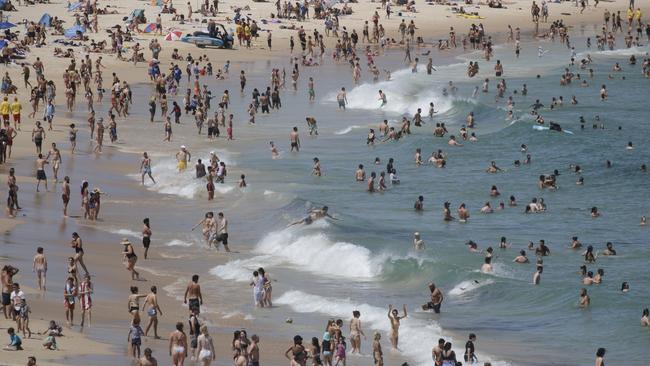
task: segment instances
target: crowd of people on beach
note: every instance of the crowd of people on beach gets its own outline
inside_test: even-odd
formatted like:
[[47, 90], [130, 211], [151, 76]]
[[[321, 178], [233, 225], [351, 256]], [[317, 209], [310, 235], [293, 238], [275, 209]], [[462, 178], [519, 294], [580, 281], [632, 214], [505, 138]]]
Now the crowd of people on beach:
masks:
[[[216, 70], [207, 55], [181, 57], [175, 49], [168, 70], [162, 69], [160, 55], [164, 47], [154, 38], [145, 50], [138, 42], [129, 48], [129, 57], [123, 54], [132, 31], [137, 32], [139, 23], [130, 28], [115, 27], [110, 37], [110, 49], [95, 43], [83, 57], [63, 51], [57, 55], [71, 59], [65, 70], [47, 70], [41, 58], [19, 64], [25, 86], [15, 85], [7, 71], [3, 77], [0, 115], [4, 127], [0, 133], [0, 163], [11, 161], [12, 148], [19, 134], [30, 133], [30, 127], [24, 129], [23, 106], [16, 94], [28, 97], [32, 109], [26, 119], [35, 122], [30, 135], [35, 148], [35, 191], [49, 193], [48, 181], [60, 187], [63, 217], [69, 217], [73, 176], [58, 177], [66, 155], [54, 141], [45, 154], [42, 146], [56, 127], [66, 127], [71, 155], [76, 153], [79, 125], [59, 121], [54, 73], [61, 73], [66, 112], [87, 113], [87, 127], [95, 155], [103, 154], [105, 128], [112, 144], [119, 142], [118, 125], [128, 120], [135, 101], [130, 82], [113, 71], [105, 85], [103, 56], [108, 52], [124, 62], [147, 62], [147, 76], [155, 88], [147, 103], [151, 123], [163, 119], [162, 143], [172, 143], [172, 128], [188, 128], [184, 122], [191, 121], [206, 139], [226, 138], [234, 141], [234, 128], [246, 128], [235, 122], [242, 115], [254, 126], [257, 114], [282, 113], [282, 92], [307, 87], [310, 103], [316, 100], [316, 81], [300, 79], [303, 67], [317, 67], [329, 61], [350, 65], [350, 79], [355, 85], [361, 83], [364, 68], [376, 82], [381, 74], [376, 61], [388, 48], [404, 49], [404, 60], [414, 73], [421, 72], [419, 56], [429, 56], [428, 47], [442, 51], [460, 48], [481, 50], [486, 63], [494, 57], [493, 40], [482, 23], [471, 25], [458, 41], [457, 31], [451, 26], [448, 38], [432, 45], [424, 42], [426, 34], [418, 35], [415, 22], [402, 20], [395, 31], [396, 38], [389, 37], [376, 10], [360, 32], [339, 25], [339, 17], [352, 10], [347, 6], [334, 12], [320, 1], [281, 5], [276, 1], [277, 17], [308, 20], [310, 7], [315, 8], [313, 18], [323, 22], [322, 32], [316, 27], [310, 35], [303, 25], [294, 29], [301, 49], [296, 50], [293, 34], [289, 40], [291, 71], [275, 66], [270, 74], [270, 85], [250, 86], [245, 71], [232, 72], [230, 60]], [[284, 354], [292, 366], [345, 365], [349, 340], [350, 354], [361, 354], [361, 338], [367, 339], [361, 325], [361, 312], [354, 310], [347, 328], [341, 319], [328, 321], [322, 338], [313, 337], [307, 346], [298, 334]], [[215, 361], [217, 352], [201, 310], [203, 299], [198, 274], [193, 275], [186, 289], [183, 302], [188, 307], [188, 332], [185, 322], [178, 322], [169, 336], [169, 355], [174, 365], [183, 365], [187, 357], [206, 366]], [[68, 257], [62, 296], [68, 330], [75, 326], [75, 310], [81, 311], [79, 327], [91, 326], [94, 289], [91, 272], [85, 265], [82, 238], [74, 231], [70, 245], [74, 253]], [[158, 299], [157, 287], [151, 285], [149, 294], [140, 294], [138, 286], [130, 286], [128, 340], [131, 356], [144, 366], [158, 364], [151, 348], [140, 350], [143, 337], [158, 338], [159, 317], [163, 315]], [[22, 338], [31, 338], [29, 299], [13, 279], [20, 270], [9, 264], [2, 266], [2, 309], [8, 327], [9, 342], [4, 350], [22, 351]], [[643, 23], [641, 9], [629, 6], [626, 25], [621, 13], [604, 12], [602, 32], [596, 36], [596, 49], [616, 49], [616, 38], [622, 36], [626, 48], [642, 45], [644, 32], [650, 43], [650, 23]], [[551, 23], [547, 33], [538, 32], [539, 38], [557, 39], [571, 51], [570, 64], [586, 71], [586, 75], [574, 74], [567, 68], [560, 78], [561, 87], [577, 81], [586, 88], [594, 76], [590, 55], [579, 60], [567, 26], [561, 19]], [[607, 285], [603, 268], [591, 271], [586, 267], [605, 257], [618, 255], [614, 245], [608, 241], [600, 252], [589, 244], [581, 255], [585, 264], [580, 267], [582, 287], [576, 305], [583, 310], [592, 305], [586, 286]], [[392, 127], [386, 120], [368, 132], [366, 144], [396, 143], [427, 123], [421, 108]], [[434, 138], [447, 138], [449, 149], [462, 148], [464, 144], [480, 142], [473, 130], [480, 123], [471, 112], [456, 134], [449, 131], [444, 123], [436, 123], [434, 102], [430, 102], [428, 116]], [[208, 212], [191, 230], [201, 226], [205, 246], [230, 252], [228, 222], [223, 212]], [[196, 159], [195, 178], [205, 181], [208, 201], [215, 198], [215, 185], [227, 182], [227, 164], [212, 151], [206, 160]], [[485, 78], [480, 92], [490, 94], [490, 83], [498, 79], [494, 99], [506, 102], [506, 119], [515, 119], [515, 99], [505, 93], [535, 94], [524, 85], [519, 91], [506, 84], [507, 67], [498, 59], [494, 66], [495, 79]], [[400, 184], [396, 161], [390, 157], [385, 170], [367, 173], [361, 163], [353, 174], [356, 182], [365, 183], [367, 192], [384, 191]], [[441, 338], [431, 354], [435, 366], [456, 366], [478, 362], [474, 343], [477, 338], [473, 332], [465, 345], [462, 358], [457, 356], [451, 343]], [[237, 366], [258, 366], [260, 362], [259, 336], [237, 329], [231, 345], [233, 363]], [[77, 204], [84, 220], [98, 221], [103, 191], [82, 180]], [[225, 89], [215, 106], [212, 93], [203, 82], [208, 78], [239, 81], [240, 97], [251, 100], [246, 110], [234, 111], [231, 107], [232, 89]], [[258, 268], [251, 281], [254, 307], [272, 308], [272, 280], [265, 268]], [[536, 247], [532, 242], [511, 261], [517, 264], [529, 264], [528, 250], [536, 256], [532, 284], [539, 285], [550, 248], [541, 239]], [[554, 121], [545, 122], [542, 112], [565, 106], [561, 95], [546, 107], [538, 100], [528, 108], [538, 125], [562, 133], [562, 127]], [[429, 164], [441, 168], [456, 163], [445, 151], [424, 152], [419, 147], [414, 154], [415, 165]], [[97, 33], [100, 13], [97, 2], [88, 1], [73, 22]], [[123, 262], [133, 281], [143, 281], [136, 267], [139, 251], [126, 237], [121, 241]], [[21, 210], [15, 169], [9, 169], [7, 180], [7, 215], [13, 219]], [[401, 311], [389, 304], [387, 316], [390, 327], [389, 340], [393, 349], [398, 349], [400, 321], [408, 316], [406, 304]], [[238, 19], [236, 35], [240, 46], [247, 47], [260, 36], [257, 22]], [[38, 246], [32, 264], [39, 290], [46, 291], [48, 264], [44, 248]], [[46, 44], [47, 28], [29, 21], [21, 48]], [[471, 209], [462, 201], [453, 217], [450, 202], [443, 204], [442, 220], [469, 223]], [[43, 348], [56, 350], [64, 329], [53, 319], [44, 334]], [[326, 206], [308, 211], [307, 216], [289, 225], [309, 225], [320, 219], [335, 219]], [[467, 242], [470, 252], [485, 254], [481, 272], [493, 272], [494, 249], [489, 245], [483, 252], [473, 240]], [[445, 293], [431, 282], [430, 299], [421, 309], [439, 314]], [[143, 151], [140, 166], [141, 184], [147, 176], [153, 185], [158, 184], [151, 157]], [[182, 145], [175, 155], [179, 175], [193, 162], [191, 147]], [[144, 261], [148, 258], [153, 234], [149, 218], [144, 218], [141, 232]], [[508, 203], [501, 202], [494, 209], [488, 201], [476, 212], [484, 215], [518, 206], [515, 196], [510, 194]], [[374, 365], [384, 366], [381, 333], [374, 331], [372, 349]], [[521, 29], [508, 26], [506, 40], [519, 58]], [[533, 197], [523, 210], [527, 214], [548, 212], [543, 197]], [[533, 22], [548, 22], [548, 5], [532, 3], [531, 12]], [[289, 131], [288, 141], [291, 153], [301, 153], [300, 129], [296, 126]], [[557, 169], [552, 174], [539, 176], [539, 189], [557, 190]], [[95, 104], [103, 104], [105, 93], [110, 93], [110, 107], [104, 117], [96, 117]], [[309, 136], [318, 137], [317, 117], [304, 116]], [[344, 111], [349, 99], [344, 87], [335, 96], [340, 110]], [[205, 15], [218, 13], [219, 2], [204, 3], [200, 12]], [[650, 57], [646, 54], [640, 62], [642, 77], [650, 78]], [[472, 78], [481, 72], [477, 60], [469, 63], [466, 76]], [[323, 163], [315, 156], [311, 175], [323, 176]], [[611, 93], [603, 84], [593, 96], [605, 102]], [[513, 165], [531, 164], [531, 155], [522, 144], [522, 158]], [[576, 185], [585, 185], [579, 165], [569, 167], [577, 177]], [[415, 232], [413, 244], [415, 250], [425, 249], [424, 239]], [[485, 172], [497, 175], [505, 170], [491, 161]], [[596, 366], [604, 366], [605, 348], [596, 351]], [[442, 95], [456, 95], [457, 87], [450, 80]], [[649, 309], [642, 310], [641, 325], [650, 326]], [[418, 196], [413, 210], [424, 211], [424, 196]], [[573, 236], [569, 247], [579, 252], [583, 245]], [[390, 103], [385, 93], [379, 89], [380, 108]], [[381, 8], [390, 19], [391, 3], [382, 0]], [[60, 32], [60, 20], [55, 18], [50, 36]], [[428, 75], [436, 70], [430, 56], [425, 67]], [[280, 153], [273, 140], [269, 147], [274, 160]], [[497, 248], [506, 250], [512, 247], [503, 236]], [[623, 69], [618, 63], [612, 66], [610, 80]], [[494, 185], [488, 194], [495, 199], [503, 194]], [[192, 5], [188, 2], [188, 18], [180, 17], [180, 22], [193, 19]], [[589, 213], [596, 220], [602, 213], [594, 206]], [[154, 23], [162, 35], [162, 20], [159, 14]], [[146, 312], [148, 319], [144, 330], [140, 312]], [[337, 38], [331, 51], [326, 50], [331, 37]], [[246, 177], [242, 174], [237, 186], [246, 187]], [[620, 291], [629, 292], [629, 282], [622, 283]], [[628, 63], [632, 68], [638, 61], [632, 55]], [[28, 358], [27, 365], [37, 365], [34, 357]], [[382, 163], [378, 157], [374, 165], [380, 170]], [[547, 51], [540, 49], [537, 57], [543, 57]], [[270, 30], [266, 42], [271, 50]], [[386, 79], [390, 80], [391, 72], [385, 69]], [[573, 95], [570, 104], [579, 104]], [[52, 168], [51, 180], [45, 172]], [[639, 225], [647, 225], [644, 215]], [[586, 49], [592, 48], [588, 37]], [[581, 129], [587, 122], [581, 118]], [[634, 149], [631, 141], [626, 148]]]

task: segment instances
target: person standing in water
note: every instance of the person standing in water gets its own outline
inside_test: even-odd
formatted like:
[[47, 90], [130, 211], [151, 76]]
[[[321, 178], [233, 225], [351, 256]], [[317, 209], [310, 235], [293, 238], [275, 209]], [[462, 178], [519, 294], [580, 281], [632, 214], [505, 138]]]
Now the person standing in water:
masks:
[[176, 153], [177, 165], [178, 170], [179, 172], [183, 172], [187, 167], [187, 163], [191, 160], [191, 153], [187, 150], [185, 145], [180, 146], [180, 151]]
[[399, 317], [399, 311], [393, 308], [393, 306], [391, 303], [388, 310], [388, 316], [391, 325], [390, 338], [391, 343], [394, 349], [398, 350], [399, 333], [400, 321], [407, 317], [406, 305], [403, 305], [403, 315]]
[[300, 140], [297, 127], [293, 127], [292, 131], [290, 134], [290, 151], [293, 152], [294, 150], [299, 153], [300, 147]]
[[150, 329], [153, 325], [154, 337], [156, 339], [160, 339], [158, 332], [158, 316], [162, 316], [162, 311], [158, 303], [157, 298], [157, 287], [152, 285], [151, 289], [151, 293], [146, 296], [142, 310], [144, 311], [148, 306], [147, 313], [149, 317], [149, 322], [145, 330], [144, 334], [146, 337]]
[[155, 180], [152, 175], [151, 164], [151, 160], [149, 157], [147, 152], [143, 152], [143, 157], [141, 163], [140, 169], [142, 185], [144, 185], [144, 181], [145, 175], [148, 175], [151, 180], [155, 185]]
[[350, 353], [354, 354], [355, 353], [360, 353], [361, 341], [361, 336], [363, 336], [366, 340], [366, 336], [361, 328], [360, 313], [358, 310], [353, 310], [353, 317], [350, 322], [350, 343], [352, 348]]
[[150, 227], [150, 219], [146, 217], [143, 221], [142, 237], [143, 235], [142, 241], [144, 248], [144, 259], [147, 259], [148, 251], [150, 246], [151, 240], [152, 231]]

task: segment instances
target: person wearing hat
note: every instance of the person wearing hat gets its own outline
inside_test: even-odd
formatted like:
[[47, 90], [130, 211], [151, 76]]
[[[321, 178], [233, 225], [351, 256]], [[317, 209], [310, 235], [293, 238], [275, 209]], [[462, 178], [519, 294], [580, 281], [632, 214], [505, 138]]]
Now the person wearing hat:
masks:
[[418, 250], [422, 250], [425, 248], [425, 244], [423, 240], [422, 240], [419, 232], [415, 232], [414, 235], [413, 244], [414, 242], [414, 249]]
[[132, 280], [139, 280], [139, 274], [134, 268], [137, 261], [137, 256], [131, 243], [127, 238], [123, 238], [121, 243], [124, 247], [122, 252], [127, 263], [127, 270], [131, 272]]
[[187, 162], [190, 161], [191, 157], [191, 153], [187, 150], [185, 145], [180, 146], [180, 151], [176, 153], [176, 157], [178, 164], [177, 163], [178, 170], [179, 172], [183, 172], [187, 167]]

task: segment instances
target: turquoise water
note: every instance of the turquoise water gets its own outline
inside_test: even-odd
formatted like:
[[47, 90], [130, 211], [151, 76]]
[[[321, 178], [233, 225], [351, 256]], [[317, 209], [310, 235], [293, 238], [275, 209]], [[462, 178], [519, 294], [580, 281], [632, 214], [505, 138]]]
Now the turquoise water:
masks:
[[[582, 42], [575, 49], [592, 54], [595, 77], [587, 78], [587, 71], [568, 65], [570, 53], [565, 46], [545, 42], [541, 45], [550, 52], [538, 59], [536, 43], [524, 44], [521, 59], [515, 60], [511, 45], [498, 46], [493, 61], [480, 60], [481, 72], [473, 79], [466, 78], [466, 63], [481, 56], [472, 53], [457, 57], [433, 55], [439, 70], [428, 76], [422, 63], [418, 75], [400, 65], [402, 55], [395, 52], [377, 60], [381, 68], [393, 69], [392, 80], [372, 84], [366, 71], [363, 85], [353, 87], [349, 65], [331, 65], [301, 70], [299, 92], [283, 91], [283, 109], [268, 116], [258, 115], [256, 126], [247, 126], [244, 111], [250, 100], [250, 89], [243, 97], [234, 92], [231, 110], [236, 112], [235, 136], [242, 141], [212, 143], [196, 136], [191, 124], [175, 130], [177, 144], [186, 143], [198, 158], [215, 149], [232, 165], [229, 182], [217, 191], [231, 202], [231, 236], [237, 244], [244, 237], [250, 240], [252, 255], [242, 255], [210, 272], [217, 278], [239, 281], [242, 290], [252, 270], [263, 265], [278, 282], [274, 292], [281, 315], [300, 314], [312, 336], [320, 335], [323, 320], [330, 315], [347, 319], [353, 309], [360, 308], [366, 327], [387, 331], [386, 305], [407, 303], [410, 313], [400, 335], [402, 352], [418, 364], [430, 363], [430, 349], [439, 336], [453, 337], [457, 355], [462, 353], [462, 342], [469, 331], [478, 334], [478, 358], [521, 365], [590, 364], [598, 347], [608, 348], [607, 358], [628, 365], [643, 365], [649, 334], [638, 325], [642, 309], [646, 307], [650, 281], [646, 271], [648, 230], [639, 226], [640, 216], [650, 213], [648, 177], [638, 166], [650, 163], [646, 117], [649, 85], [640, 72], [645, 48], [607, 52], [585, 51]], [[174, 173], [173, 147], [161, 149], [151, 140], [151, 150], [156, 154], [154, 170], [162, 184], [152, 189], [182, 197], [188, 211], [205, 206], [204, 184]], [[618, 257], [600, 257], [588, 270], [605, 269], [604, 283], [588, 287], [592, 305], [588, 310], [577, 309], [578, 293], [582, 285], [578, 269], [584, 263], [580, 253], [567, 248], [573, 236], [601, 251], [610, 240], [618, 251]], [[366, 133], [384, 119], [397, 123], [404, 112], [411, 116], [419, 106], [427, 114], [429, 101], [435, 103], [440, 113], [400, 141], [366, 146]], [[366, 193], [366, 184], [353, 181], [357, 164], [364, 164], [366, 173], [383, 171], [389, 158], [393, 158], [402, 183], [380, 193]], [[535, 264], [515, 265], [511, 260], [530, 242], [542, 239], [548, 244], [553, 254], [545, 259], [541, 286], [531, 285]], [[432, 123], [444, 122], [454, 136], [470, 111], [476, 114], [478, 143], [464, 142], [464, 147], [448, 147], [446, 138], [433, 138]], [[339, 221], [320, 222], [308, 227], [285, 227], [304, 216], [309, 207], [327, 205]], [[574, 134], [536, 130], [528, 107], [537, 99], [547, 106], [540, 113]], [[416, 310], [428, 298], [426, 284], [433, 280], [446, 294], [441, 316]], [[246, 65], [250, 88], [264, 90], [269, 82], [270, 64], [256, 63]], [[472, 239], [483, 249], [495, 247], [494, 274], [480, 274], [483, 255], [470, 253], [464, 243]], [[424, 161], [439, 148], [448, 155], [446, 169], [414, 165], [415, 148], [421, 148]], [[451, 201], [452, 213], [464, 201], [472, 216], [467, 224], [442, 221], [442, 205]], [[508, 88], [504, 98], [495, 103], [496, 85], [492, 70], [496, 58], [503, 61]], [[587, 79], [591, 87], [558, 85], [565, 66]], [[538, 176], [559, 171], [557, 192], [537, 188]], [[289, 153], [288, 135], [292, 126], [299, 126], [303, 146], [300, 153]], [[524, 206], [534, 198], [543, 198], [549, 210], [542, 214], [524, 214]], [[350, 109], [339, 112], [333, 96], [344, 85], [349, 92]], [[319, 137], [308, 137], [304, 118], [308, 114], [318, 119]], [[225, 82], [208, 82], [215, 97], [225, 88], [237, 90], [235, 78]], [[309, 75], [316, 81], [317, 103], [307, 103], [306, 85]], [[487, 216], [477, 211], [488, 200], [494, 208], [502, 201], [507, 207]], [[427, 248], [417, 253], [412, 250], [412, 233], [420, 232]], [[238, 173], [245, 172], [250, 186], [243, 193], [234, 187]], [[526, 144], [533, 163], [516, 168], [512, 162], [525, 159], [519, 145]], [[506, 120], [506, 98], [512, 95], [516, 104], [514, 121]], [[312, 158], [320, 158], [324, 177], [311, 177]], [[571, 164], [581, 165], [585, 186], [576, 186], [577, 175], [568, 169]], [[490, 91], [472, 98], [472, 91], [490, 77]], [[442, 90], [451, 79], [458, 89], [456, 96], [444, 97]], [[267, 144], [273, 139], [282, 151], [279, 159], [273, 160]], [[564, 96], [565, 105], [552, 111], [548, 109], [552, 97]], [[495, 175], [484, 172], [491, 160], [506, 171]], [[423, 194], [425, 211], [416, 214], [412, 206], [418, 196]], [[385, 90], [389, 104], [380, 110], [377, 89]], [[601, 103], [599, 95], [600, 84], [606, 84], [610, 99]], [[513, 248], [498, 250], [499, 237], [506, 236]], [[269, 321], [280, 318], [254, 312], [251, 304], [244, 310]], [[623, 281], [630, 282], [631, 292], [622, 295], [619, 290]], [[490, 186], [498, 186], [500, 198], [489, 197]], [[602, 217], [590, 218], [590, 207], [597, 206]], [[610, 72], [613, 62], [620, 62], [624, 72]], [[520, 205], [508, 208], [508, 196], [514, 195]], [[630, 54], [637, 54], [637, 66], [626, 64]], [[135, 131], [149, 129], [145, 124], [128, 127]], [[528, 88], [528, 97], [519, 93], [524, 82]], [[585, 130], [580, 128], [579, 116], [586, 118]], [[569, 105], [573, 94], [580, 104]], [[637, 147], [626, 151], [629, 140]], [[124, 137], [128, 144], [137, 134]], [[285, 62], [288, 76], [292, 66]], [[378, 156], [382, 165], [372, 164]], [[534, 263], [534, 251], [527, 254]]]

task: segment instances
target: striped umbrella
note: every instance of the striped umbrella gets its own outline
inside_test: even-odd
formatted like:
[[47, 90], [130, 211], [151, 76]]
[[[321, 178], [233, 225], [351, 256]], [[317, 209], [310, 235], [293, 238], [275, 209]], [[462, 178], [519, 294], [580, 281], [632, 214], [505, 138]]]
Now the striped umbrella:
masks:
[[166, 35], [164, 39], [167, 41], [176, 41], [181, 39], [182, 33], [183, 32], [177, 31], [172, 31]]

